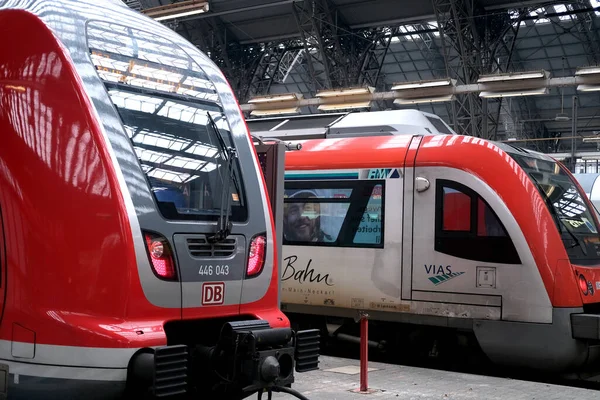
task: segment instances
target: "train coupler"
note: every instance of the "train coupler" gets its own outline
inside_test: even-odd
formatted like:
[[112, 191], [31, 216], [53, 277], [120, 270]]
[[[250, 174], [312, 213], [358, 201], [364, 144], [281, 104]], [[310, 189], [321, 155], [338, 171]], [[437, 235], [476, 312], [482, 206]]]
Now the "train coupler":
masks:
[[[318, 369], [319, 343], [319, 330], [311, 331], [294, 332], [289, 328], [272, 328], [267, 321], [261, 320], [227, 322], [222, 327], [216, 346], [196, 346], [193, 358], [193, 375], [213, 388], [219, 388], [227, 393], [249, 394], [276, 387], [290, 387], [294, 380], [294, 364], [298, 373]], [[211, 376], [210, 382], [206, 382], [207, 376]]]
[[194, 350], [192, 367], [195, 381], [200, 382], [216, 391], [229, 394], [229, 398], [238, 398], [234, 393], [245, 394], [256, 392], [271, 386], [287, 386], [293, 383], [294, 350], [292, 332], [290, 328], [271, 328], [268, 322], [263, 320], [250, 320], [228, 322], [223, 325], [217, 343], [213, 346], [197, 345]]

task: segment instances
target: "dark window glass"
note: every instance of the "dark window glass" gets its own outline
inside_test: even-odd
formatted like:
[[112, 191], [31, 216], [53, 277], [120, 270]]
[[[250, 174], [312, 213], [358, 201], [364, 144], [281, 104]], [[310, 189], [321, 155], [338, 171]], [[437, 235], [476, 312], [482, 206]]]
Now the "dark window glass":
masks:
[[290, 181], [285, 183], [284, 206], [284, 221], [283, 226], [284, 244], [353, 247], [383, 247], [384, 195], [384, 181], [368, 180], [370, 181]]
[[448, 128], [443, 122], [441, 119], [435, 118], [434, 118], [427, 116], [427, 118], [438, 131], [443, 134], [449, 134], [451, 135], [452, 133]]
[[466, 194], [458, 190], [447, 187], [443, 187], [443, 230], [446, 231], [470, 231], [471, 221], [471, 198]]
[[510, 264], [520, 264], [520, 259], [512, 241], [497, 216], [489, 206], [475, 191], [457, 182], [446, 180], [436, 180], [436, 217], [435, 250], [442, 253], [469, 260]]
[[585, 193], [581, 192], [571, 177], [560, 164], [552, 160], [548, 160], [510, 152], [509, 154], [527, 174], [538, 190], [554, 220], [556, 226], [560, 234], [570, 259], [574, 263], [587, 266], [600, 265], [600, 239], [594, 209], [586, 198]]

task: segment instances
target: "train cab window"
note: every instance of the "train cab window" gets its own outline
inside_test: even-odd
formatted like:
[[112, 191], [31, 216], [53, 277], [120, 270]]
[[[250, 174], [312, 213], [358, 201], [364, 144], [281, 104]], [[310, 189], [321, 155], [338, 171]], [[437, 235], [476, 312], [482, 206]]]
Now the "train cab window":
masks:
[[436, 195], [436, 217], [435, 250], [442, 253], [469, 260], [510, 264], [521, 264], [520, 259], [515, 247], [505, 228], [492, 209], [475, 191], [457, 182], [446, 180], [437, 180]]
[[229, 213], [232, 222], [247, 221], [248, 211], [240, 162], [229, 151], [235, 146], [227, 115], [222, 105], [217, 89], [211, 79], [193, 59], [174, 42], [142, 31], [106, 22], [93, 21], [88, 25], [87, 36], [91, 60], [123, 125], [162, 216], [168, 220], [184, 220], [217, 221], [221, 213]]
[[284, 200], [283, 243], [289, 245], [330, 246], [343, 247], [383, 247], [384, 187], [383, 182], [371, 181], [322, 181], [314, 182], [306, 181], [286, 182]]
[[377, 245], [381, 243], [381, 232], [383, 220], [382, 217], [382, 210], [383, 206], [382, 201], [382, 195], [383, 185], [375, 185], [371, 191], [371, 187], [364, 187], [362, 197], [368, 197], [369, 200], [363, 213], [357, 230], [354, 236], [353, 244], [360, 244]]
[[508, 236], [504, 228], [490, 207], [484, 202], [482, 198], [478, 198], [478, 204], [477, 235], [485, 237], [486, 236], [490, 237], [493, 236]]
[[444, 194], [443, 199], [444, 208], [443, 209], [443, 231], [469, 231], [471, 224], [471, 200], [470, 196], [458, 190], [444, 186], [443, 190]]

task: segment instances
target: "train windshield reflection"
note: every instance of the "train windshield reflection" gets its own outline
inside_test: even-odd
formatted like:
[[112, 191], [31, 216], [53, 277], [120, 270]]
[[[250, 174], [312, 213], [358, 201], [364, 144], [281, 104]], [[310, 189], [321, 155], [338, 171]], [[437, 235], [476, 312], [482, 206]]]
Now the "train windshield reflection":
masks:
[[509, 153], [512, 157], [529, 176], [546, 202], [558, 228], [570, 258], [572, 262], [582, 265], [600, 264], [600, 237], [595, 219], [585, 200], [585, 196], [577, 187], [569, 175], [555, 162], [513, 153]]
[[[107, 23], [95, 22], [89, 24], [87, 33], [91, 59], [110, 96], [123, 124], [143, 170], [146, 174], [162, 215], [168, 219], [217, 220], [222, 207], [230, 206], [231, 221], [244, 221], [248, 216], [241, 187], [241, 172], [237, 160], [233, 160], [232, 173], [228, 173], [228, 161], [224, 156], [223, 146], [234, 147], [229, 127], [215, 87], [198, 65], [180, 48], [166, 39], [151, 35], [142, 31]], [[221, 193], [228, 190], [231, 197], [229, 202]], [[211, 117], [219, 132], [212, 128]]]

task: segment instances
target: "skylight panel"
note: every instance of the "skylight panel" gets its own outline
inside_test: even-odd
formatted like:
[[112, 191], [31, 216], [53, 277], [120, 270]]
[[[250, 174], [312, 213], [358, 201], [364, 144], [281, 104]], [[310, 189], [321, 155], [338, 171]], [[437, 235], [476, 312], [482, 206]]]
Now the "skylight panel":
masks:
[[191, 174], [182, 173], [178, 173], [168, 170], [158, 168], [154, 168], [147, 172], [148, 176], [163, 180], [172, 182], [183, 183], [191, 177]]
[[135, 144], [144, 144], [175, 151], [180, 151], [190, 145], [192, 141], [188, 139], [178, 138], [167, 136], [163, 134], [151, 132], [144, 130], [136, 135], [133, 139]]
[[[590, 0], [590, 3], [593, 8], [595, 8], [600, 7], [600, 0]], [[595, 11], [595, 14], [598, 16], [600, 16], [600, 11]]]
[[163, 102], [163, 99], [141, 95], [125, 92], [115, 89], [110, 89], [109, 93], [115, 106], [135, 111], [139, 111], [149, 113], [154, 113]]

